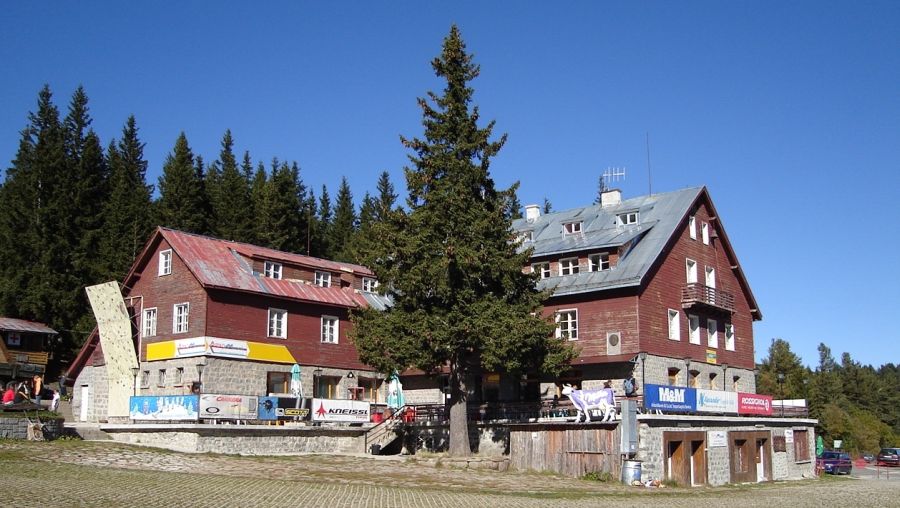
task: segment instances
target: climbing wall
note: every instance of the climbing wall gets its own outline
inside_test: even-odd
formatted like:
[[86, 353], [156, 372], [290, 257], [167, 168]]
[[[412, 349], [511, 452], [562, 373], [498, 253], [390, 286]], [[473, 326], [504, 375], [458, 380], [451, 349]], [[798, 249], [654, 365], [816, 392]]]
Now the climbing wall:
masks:
[[98, 325], [101, 345], [107, 367], [108, 389], [108, 417], [129, 417], [129, 398], [132, 394], [134, 380], [131, 369], [138, 366], [136, 353], [132, 339], [131, 322], [117, 282], [111, 281], [106, 283], [87, 287], [86, 291]]

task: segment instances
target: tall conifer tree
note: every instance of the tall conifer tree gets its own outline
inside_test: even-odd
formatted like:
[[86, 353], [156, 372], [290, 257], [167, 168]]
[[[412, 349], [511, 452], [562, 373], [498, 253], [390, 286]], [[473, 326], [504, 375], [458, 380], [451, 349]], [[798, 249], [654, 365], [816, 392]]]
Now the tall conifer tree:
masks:
[[505, 211], [509, 191], [497, 190], [489, 174], [490, 159], [502, 148], [506, 136], [491, 142], [492, 122], [480, 129], [478, 107], [470, 109], [473, 91], [467, 84], [479, 74], [479, 67], [473, 63], [455, 25], [445, 39], [441, 55], [432, 62], [435, 73], [447, 83], [442, 95], [431, 93], [418, 101], [424, 115], [425, 138], [402, 139], [411, 152], [412, 167], [406, 169], [409, 213], [395, 229], [403, 233], [387, 237], [389, 254], [374, 269], [395, 302], [385, 313], [368, 309], [353, 313], [353, 339], [362, 361], [386, 373], [413, 367], [432, 372], [440, 368], [449, 369], [450, 454], [467, 456], [470, 452], [466, 411], [468, 394], [473, 377], [498, 369], [517, 375], [534, 369], [557, 374], [575, 354], [564, 342], [550, 337], [554, 326], [539, 314], [543, 295], [536, 291], [534, 275], [522, 273], [530, 252], [518, 253], [512, 239], [511, 223]]
[[172, 153], [168, 155], [163, 166], [163, 172], [159, 179], [160, 196], [158, 205], [159, 219], [160, 225], [194, 233], [206, 233], [207, 213], [203, 182], [198, 176], [198, 168], [186, 137], [183, 131], [177, 139]]
[[337, 260], [344, 261], [348, 261], [350, 242], [353, 235], [356, 230], [358, 220], [352, 198], [352, 194], [348, 183], [346, 177], [343, 177], [339, 189], [334, 212], [334, 216], [329, 233], [330, 239], [331, 258]]
[[[233, 153], [233, 142], [231, 131], [227, 130], [222, 139], [219, 159], [211, 166], [207, 180], [211, 203], [213, 223], [212, 234], [220, 238], [239, 241], [249, 241], [253, 236], [250, 232], [252, 225], [252, 209], [249, 182], [242, 172]], [[215, 183], [209, 176], [216, 175]]]

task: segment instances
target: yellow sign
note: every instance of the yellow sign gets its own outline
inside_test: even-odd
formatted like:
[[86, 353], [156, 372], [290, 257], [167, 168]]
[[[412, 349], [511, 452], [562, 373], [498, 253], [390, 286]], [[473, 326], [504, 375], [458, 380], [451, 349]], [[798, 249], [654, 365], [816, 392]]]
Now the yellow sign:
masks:
[[717, 363], [717, 354], [716, 350], [707, 349], [706, 352], [706, 363], [715, 364]]
[[187, 339], [181, 339], [146, 344], [146, 357], [147, 361], [163, 360], [199, 356], [206, 356], [241, 359], [279, 363], [292, 364], [297, 363], [287, 347], [282, 345], [208, 337], [198, 337]]

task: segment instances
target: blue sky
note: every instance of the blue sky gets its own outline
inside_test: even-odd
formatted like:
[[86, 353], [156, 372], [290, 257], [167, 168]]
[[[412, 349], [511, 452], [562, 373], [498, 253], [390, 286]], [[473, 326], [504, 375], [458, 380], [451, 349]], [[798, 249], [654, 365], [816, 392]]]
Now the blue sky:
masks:
[[0, 168], [14, 158], [21, 130], [43, 84], [49, 84], [62, 111], [79, 83], [87, 89], [95, 128], [104, 144], [119, 134], [128, 115], [135, 114], [150, 166], [148, 179], [155, 184], [164, 159], [183, 129], [195, 153], [214, 161], [224, 130], [232, 129], [238, 154], [248, 149], [255, 160], [297, 160], [304, 182], [319, 191], [324, 183], [334, 195], [342, 175], [347, 177], [357, 200], [374, 189], [378, 174], [385, 169], [405, 196], [402, 168], [408, 160], [398, 137], [421, 135], [421, 115], [415, 99], [441, 87], [429, 66], [452, 22], [457, 23], [483, 74], [473, 83], [483, 119], [496, 119], [496, 133], [508, 132], [509, 141], [491, 166], [494, 178], [502, 187], [521, 180], [519, 196], [524, 205], [549, 199], [557, 211], [592, 203], [600, 174], [610, 166], [627, 169], [620, 186], [626, 198], [648, 193], [646, 136], [649, 132], [653, 192], [707, 185], [765, 317], [755, 327], [756, 359], [765, 356], [773, 337], [785, 338], [808, 365], [818, 364], [817, 344], [825, 342], [838, 360], [843, 351], [864, 364], [900, 363], [900, 335], [888, 317], [898, 311], [900, 229], [893, 223], [900, 215], [900, 2], [521, 2], [268, 2], [261, 4], [226, 2], [149, 2], [139, 7], [119, 2], [8, 2], [0, 19]]

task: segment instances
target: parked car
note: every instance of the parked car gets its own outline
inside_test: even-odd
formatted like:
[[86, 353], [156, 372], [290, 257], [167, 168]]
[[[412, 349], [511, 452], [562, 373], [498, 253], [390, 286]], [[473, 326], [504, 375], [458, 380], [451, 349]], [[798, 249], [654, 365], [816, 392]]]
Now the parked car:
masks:
[[885, 465], [896, 466], [900, 465], [900, 448], [882, 448], [877, 456], [876, 465]]
[[875, 455], [868, 453], [866, 453], [862, 455], [862, 457], [865, 462], [870, 463], [874, 461], [875, 459]]
[[852, 471], [852, 463], [849, 454], [845, 452], [833, 451], [825, 451], [817, 460], [817, 465], [819, 469], [827, 473], [834, 474], [850, 474]]

